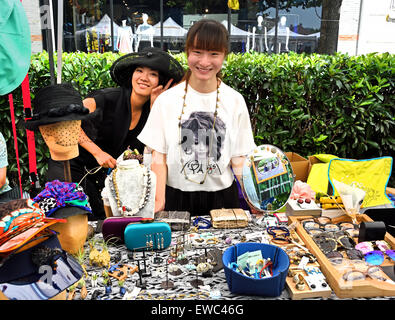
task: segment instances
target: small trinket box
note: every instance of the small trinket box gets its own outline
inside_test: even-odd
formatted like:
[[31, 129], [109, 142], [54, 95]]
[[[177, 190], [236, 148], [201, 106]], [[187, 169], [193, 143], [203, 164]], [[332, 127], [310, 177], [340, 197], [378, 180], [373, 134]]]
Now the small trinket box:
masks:
[[172, 231], [185, 231], [189, 229], [190, 225], [190, 213], [186, 211], [161, 211], [155, 214], [155, 221], [159, 221], [168, 223], [170, 226]]
[[212, 226], [215, 228], [242, 228], [248, 226], [248, 217], [246, 213], [243, 209], [238, 208], [234, 209], [220, 209], [210, 210], [210, 214], [212, 222]]

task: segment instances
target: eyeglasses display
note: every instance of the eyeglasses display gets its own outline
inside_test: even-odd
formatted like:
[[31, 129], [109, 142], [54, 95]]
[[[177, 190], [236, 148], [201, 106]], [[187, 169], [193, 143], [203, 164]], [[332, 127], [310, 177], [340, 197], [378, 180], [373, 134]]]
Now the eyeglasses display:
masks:
[[368, 276], [372, 279], [374, 279], [382, 281], [387, 281], [387, 278], [384, 277], [381, 268], [380, 268], [376, 266], [370, 266], [366, 271], [356, 270], [351, 270], [347, 272], [342, 275], [343, 280], [348, 281], [365, 280]]

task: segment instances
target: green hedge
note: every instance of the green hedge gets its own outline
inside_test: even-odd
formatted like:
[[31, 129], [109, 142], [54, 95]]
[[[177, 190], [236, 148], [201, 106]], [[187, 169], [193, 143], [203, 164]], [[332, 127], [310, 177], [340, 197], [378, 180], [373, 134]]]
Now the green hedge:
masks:
[[[302, 54], [295, 53], [274, 55], [268, 55], [256, 53], [236, 54], [231, 53], [224, 65], [222, 73], [224, 81], [243, 95], [249, 108], [257, 145], [266, 143], [275, 145], [285, 151], [293, 151], [305, 156], [320, 153], [328, 153], [347, 158], [364, 159], [387, 155], [394, 157], [395, 145], [395, 55], [387, 54], [370, 54], [359, 56], [350, 56], [338, 53], [334, 55]], [[83, 97], [93, 89], [115, 86], [109, 74], [109, 68], [118, 55], [113, 53], [96, 54], [76, 53], [63, 53], [62, 82], [71, 82]], [[44, 52], [33, 56], [29, 76], [32, 99], [39, 89], [50, 84], [48, 54]], [[8, 147], [11, 179], [17, 183], [15, 156], [8, 100], [8, 96], [1, 96], [0, 101], [0, 129], [8, 142]], [[23, 129], [18, 129], [19, 152], [23, 181], [28, 181], [28, 157], [25, 133]], [[37, 164], [42, 182], [46, 169], [46, 163], [49, 153], [39, 133], [36, 133]], [[23, 120], [21, 90], [19, 88], [13, 92], [17, 121], [20, 125]], [[186, 67], [186, 57], [184, 53], [173, 55]]]

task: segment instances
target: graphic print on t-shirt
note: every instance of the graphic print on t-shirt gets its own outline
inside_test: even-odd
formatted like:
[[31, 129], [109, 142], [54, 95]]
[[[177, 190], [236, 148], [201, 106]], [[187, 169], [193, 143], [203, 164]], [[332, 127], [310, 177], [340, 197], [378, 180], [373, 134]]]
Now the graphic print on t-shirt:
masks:
[[192, 112], [188, 119], [181, 122], [181, 146], [183, 162], [183, 166], [181, 172], [185, 171], [186, 174], [204, 174], [207, 169], [209, 174], [222, 174], [218, 162], [221, 157], [221, 153], [224, 146], [224, 141], [226, 133], [226, 125], [217, 115], [216, 119], [213, 112]]

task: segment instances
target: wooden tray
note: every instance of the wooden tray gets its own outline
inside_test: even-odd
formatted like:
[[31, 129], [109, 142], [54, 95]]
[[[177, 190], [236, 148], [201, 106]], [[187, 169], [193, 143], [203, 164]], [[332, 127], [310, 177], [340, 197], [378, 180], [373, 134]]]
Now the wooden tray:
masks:
[[[298, 300], [312, 298], [323, 298], [330, 297], [332, 293], [332, 290], [326, 278], [326, 282], [329, 285], [325, 288], [319, 288], [313, 290], [309, 287], [307, 283], [305, 283], [305, 287], [302, 291], [296, 288], [296, 284], [291, 276], [287, 275], [286, 280], [286, 286], [289, 292], [291, 300]], [[301, 273], [306, 278], [306, 273], [302, 270], [296, 269], [297, 265], [292, 265], [289, 267], [297, 273]], [[321, 269], [317, 261], [314, 263], [308, 263], [306, 267], [316, 267]]]
[[[342, 279], [342, 273], [337, 270], [330, 262], [303, 227], [301, 223], [298, 223], [296, 229], [298, 234], [305, 244], [308, 249], [315, 255], [326, 278], [330, 286], [336, 295], [340, 298], [374, 297], [395, 296], [395, 284], [374, 279], [368, 277], [364, 280], [358, 280], [348, 283]], [[289, 216], [289, 224], [313, 217], [310, 216]], [[395, 248], [395, 238], [387, 232], [385, 235], [385, 240], [390, 244], [392, 248]], [[374, 221], [366, 215], [362, 214], [358, 216], [358, 222], [367, 221]], [[352, 221], [346, 216], [336, 218], [336, 224], [341, 219], [344, 221]], [[386, 258], [386, 262], [381, 266], [394, 265], [394, 261], [389, 262]], [[389, 279], [389, 277], [385, 275], [385, 277]]]
[[[289, 293], [292, 300], [298, 300], [310, 298], [321, 298], [330, 297], [332, 293], [332, 289], [331, 289], [327, 280], [328, 286], [329, 287], [318, 289], [311, 290], [307, 283], [305, 283], [305, 287], [302, 291], [296, 288], [296, 284], [291, 276], [287, 275], [286, 280], [286, 287]], [[297, 269], [298, 265], [294, 264], [291, 264], [289, 268], [297, 273], [301, 273], [305, 278], [306, 274], [303, 270]], [[295, 244], [291, 244], [281, 245], [274, 243], [270, 242], [270, 243], [279, 247], [285, 250], [296, 246]], [[313, 263], [307, 263], [306, 267], [317, 267], [322, 270], [320, 267], [318, 261]], [[297, 239], [298, 239], [297, 243], [307, 248], [304, 242], [298, 234], [296, 234]], [[310, 253], [314, 254], [313, 252], [309, 251]]]

